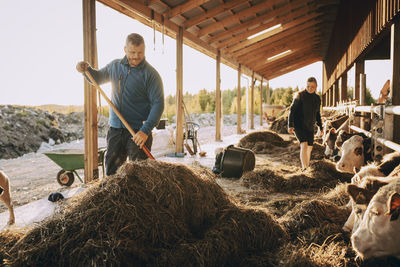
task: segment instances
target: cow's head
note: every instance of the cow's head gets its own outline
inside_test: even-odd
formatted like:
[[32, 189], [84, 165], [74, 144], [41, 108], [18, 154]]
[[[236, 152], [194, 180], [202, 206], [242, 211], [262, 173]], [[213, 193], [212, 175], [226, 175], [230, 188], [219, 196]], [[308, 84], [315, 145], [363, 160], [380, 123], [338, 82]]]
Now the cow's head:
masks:
[[355, 135], [343, 143], [342, 150], [342, 155], [340, 161], [336, 165], [337, 170], [341, 172], [352, 172], [357, 173], [360, 169], [364, 162], [364, 152], [363, 139], [361, 136]]
[[398, 218], [400, 213], [400, 194], [396, 192], [392, 192], [388, 197], [382, 199], [382, 195], [379, 194], [380, 190], [372, 199], [366, 210], [358, 229], [354, 232], [351, 238], [352, 245], [354, 249], [360, 257], [366, 259], [374, 257], [392, 256], [400, 258], [400, 239], [397, 237], [400, 230], [400, 219]]
[[348, 133], [343, 130], [340, 130], [337, 135], [336, 141], [335, 144], [336, 147], [341, 148], [344, 142], [349, 139], [352, 135]]

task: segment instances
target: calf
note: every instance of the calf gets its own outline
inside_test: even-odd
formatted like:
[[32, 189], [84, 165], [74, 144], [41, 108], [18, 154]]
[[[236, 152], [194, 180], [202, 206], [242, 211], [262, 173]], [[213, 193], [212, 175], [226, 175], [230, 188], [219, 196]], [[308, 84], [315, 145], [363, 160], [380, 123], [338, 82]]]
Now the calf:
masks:
[[341, 172], [352, 172], [356, 173], [362, 168], [360, 167], [364, 165], [368, 162], [372, 161], [371, 138], [364, 138], [358, 135], [355, 135], [343, 143], [341, 153], [341, 157], [339, 161], [336, 165], [337, 170]]
[[8, 225], [11, 225], [15, 223], [15, 218], [14, 211], [10, 195], [10, 189], [9, 180], [5, 173], [1, 171], [0, 172], [0, 200], [2, 200], [4, 202], [7, 207], [9, 211], [9, 216]]
[[363, 216], [360, 224], [358, 228], [351, 237], [352, 246], [360, 258], [365, 259], [384, 256], [392, 256], [400, 258], [400, 239], [397, 234], [400, 232], [400, 219], [398, 218], [400, 214], [400, 179], [397, 179], [392, 182], [380, 188], [371, 200]]

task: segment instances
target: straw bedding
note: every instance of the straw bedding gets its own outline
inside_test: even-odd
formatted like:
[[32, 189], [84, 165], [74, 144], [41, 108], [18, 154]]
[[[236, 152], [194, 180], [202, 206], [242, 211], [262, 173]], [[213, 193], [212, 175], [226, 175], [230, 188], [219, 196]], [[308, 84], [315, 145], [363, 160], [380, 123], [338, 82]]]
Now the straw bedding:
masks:
[[12, 266], [80, 266], [147, 265], [151, 266], [168, 265], [181, 265], [216, 266], [245, 264], [248, 257], [253, 259], [279, 247], [287, 235], [282, 227], [266, 212], [235, 206], [213, 179], [210, 173], [200, 171], [201, 175], [184, 166], [153, 161], [136, 163], [125, 163], [116, 174], [103, 181], [95, 183], [84, 193], [59, 213], [29, 232], [11, 248], [6, 262]]

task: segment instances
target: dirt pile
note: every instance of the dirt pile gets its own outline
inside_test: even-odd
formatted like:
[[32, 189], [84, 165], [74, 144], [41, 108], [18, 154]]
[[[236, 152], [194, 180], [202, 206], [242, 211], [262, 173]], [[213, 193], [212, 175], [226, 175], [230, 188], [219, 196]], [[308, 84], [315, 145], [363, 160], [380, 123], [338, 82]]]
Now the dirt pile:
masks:
[[263, 211], [235, 206], [216, 183], [211, 173], [203, 170], [193, 171], [184, 166], [153, 161], [147, 161], [138, 163], [127, 163], [113, 176], [104, 181], [94, 183], [84, 194], [77, 198], [57, 215], [31, 231], [14, 245], [6, 262], [12, 266], [65, 266], [156, 265], [183, 266], [189, 264], [197, 266], [209, 266], [246, 265], [248, 261], [266, 263], [270, 259], [262, 257], [276, 250], [284, 241], [286, 234], [280, 225], [269, 215]]
[[[83, 138], [84, 134], [83, 123], [84, 119], [83, 112], [74, 112], [69, 114], [65, 114], [53, 112], [51, 113], [35, 108], [20, 106], [4, 105], [0, 105], [0, 159], [8, 159], [18, 157], [30, 152], [36, 152], [39, 148], [43, 141], [47, 143], [51, 140], [56, 143], [60, 143]], [[99, 124], [99, 136], [105, 136], [108, 127], [107, 118], [101, 117]]]
[[271, 153], [271, 150], [277, 148], [286, 147], [292, 142], [286, 141], [281, 137], [277, 134], [271, 131], [257, 131], [249, 134], [244, 137], [239, 141], [238, 146], [244, 148], [250, 149], [255, 153], [260, 154]]

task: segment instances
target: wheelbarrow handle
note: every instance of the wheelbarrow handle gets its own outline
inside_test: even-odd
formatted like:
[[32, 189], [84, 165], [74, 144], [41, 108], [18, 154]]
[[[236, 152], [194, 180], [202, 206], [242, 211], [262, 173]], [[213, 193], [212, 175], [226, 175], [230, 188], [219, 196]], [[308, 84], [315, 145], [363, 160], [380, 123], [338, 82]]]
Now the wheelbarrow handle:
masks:
[[[85, 75], [88, 77], [91, 82], [95, 87], [101, 94], [102, 95], [121, 121], [131, 134], [133, 137], [135, 134], [135, 133], [129, 124], [115, 106], [107, 96], [98, 84], [94, 79], [91, 74], [87, 71], [85, 71]], [[145, 145], [144, 146], [143, 144], [142, 149], [145, 153], [150, 159], [155, 159], [151, 153]]]

